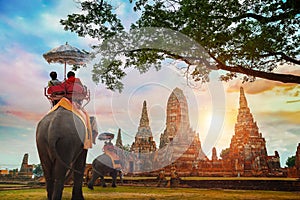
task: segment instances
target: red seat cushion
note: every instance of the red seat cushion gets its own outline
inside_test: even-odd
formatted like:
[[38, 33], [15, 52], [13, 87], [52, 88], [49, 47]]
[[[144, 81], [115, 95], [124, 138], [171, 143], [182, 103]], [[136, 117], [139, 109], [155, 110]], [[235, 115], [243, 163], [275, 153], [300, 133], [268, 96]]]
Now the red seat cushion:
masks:
[[80, 84], [76, 82], [74, 83], [64, 82], [63, 85], [64, 86], [67, 93], [84, 93], [84, 87]]
[[64, 93], [65, 91], [65, 89], [63, 85], [61, 83], [60, 85], [50, 86], [47, 90], [47, 94], [51, 94], [50, 95], [52, 94], [59, 93]]

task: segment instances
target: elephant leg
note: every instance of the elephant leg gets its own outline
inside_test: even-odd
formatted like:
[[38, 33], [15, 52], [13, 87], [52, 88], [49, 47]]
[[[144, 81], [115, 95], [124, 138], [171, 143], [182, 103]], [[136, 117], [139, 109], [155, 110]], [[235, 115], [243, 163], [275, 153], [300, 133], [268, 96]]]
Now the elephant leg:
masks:
[[117, 172], [119, 173], [119, 176], [121, 184], [123, 184], [123, 175], [121, 171]]
[[54, 173], [54, 189], [53, 191], [52, 200], [62, 199], [62, 195], [64, 187], [64, 183], [67, 170], [67, 168], [63, 165], [56, 161], [54, 168], [53, 175]]
[[52, 199], [52, 197], [54, 186], [54, 181], [51, 179], [44, 178], [46, 179], [46, 185], [47, 195], [47, 199], [50, 200]]
[[100, 175], [100, 176], [102, 187], [107, 187], [106, 182], [105, 184], [104, 176]]
[[54, 189], [54, 178], [52, 176], [53, 172], [52, 174], [51, 168], [52, 170], [51, 163], [48, 164], [44, 163], [43, 165], [42, 163], [43, 169], [43, 171], [46, 182], [47, 198], [49, 200], [53, 199], [52, 198], [53, 193]]
[[42, 166], [45, 179], [46, 183], [47, 197], [48, 200], [51, 200], [54, 188], [53, 165], [49, 156], [47, 153], [47, 149], [46, 148], [42, 148], [39, 144], [37, 144], [38, 148], [38, 151]]
[[116, 184], [117, 172], [115, 169], [112, 173], [111, 171], [112, 181], [112, 187], [117, 187]]
[[87, 150], [83, 150], [77, 159], [73, 166], [75, 170], [76, 170], [82, 173], [79, 173], [75, 171], [74, 174], [74, 181], [72, 193], [72, 200], [81, 200], [85, 199], [83, 197], [82, 188], [84, 172], [86, 162]]
[[88, 184], [88, 188], [92, 190], [95, 189], [93, 188], [94, 184], [94, 183], [100, 176], [94, 169], [93, 172], [92, 177]]

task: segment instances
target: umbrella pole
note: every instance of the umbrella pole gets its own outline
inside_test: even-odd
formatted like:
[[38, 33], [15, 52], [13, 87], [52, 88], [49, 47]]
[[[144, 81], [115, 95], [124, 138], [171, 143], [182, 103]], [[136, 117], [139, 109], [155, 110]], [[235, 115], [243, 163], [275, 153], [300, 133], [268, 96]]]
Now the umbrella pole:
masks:
[[65, 61], [64, 70], [64, 80], [66, 80], [66, 63]]

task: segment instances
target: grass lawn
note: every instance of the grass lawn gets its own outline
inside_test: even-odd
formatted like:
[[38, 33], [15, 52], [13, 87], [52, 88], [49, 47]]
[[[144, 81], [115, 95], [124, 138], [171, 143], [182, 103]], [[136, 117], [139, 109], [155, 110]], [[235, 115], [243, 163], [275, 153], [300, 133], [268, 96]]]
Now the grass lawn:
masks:
[[179, 177], [183, 180], [272, 180], [289, 181], [295, 181], [298, 179], [296, 178], [290, 178], [274, 177]]
[[[173, 188], [175, 189], [167, 188], [148, 187], [128, 186], [118, 186], [117, 188], [113, 188], [109, 187], [105, 188], [99, 187], [95, 187], [94, 191], [87, 189], [85, 186], [83, 189], [84, 196], [86, 200], [98, 200], [115, 199], [113, 200], [122, 199], [140, 199], [157, 200], [163, 199], [172, 200], [178, 199], [182, 200], [189, 199], [216, 199], [220, 200], [225, 199], [266, 199], [290, 199], [288, 200], [296, 199], [300, 199], [300, 192], [287, 192], [269, 191], [265, 191], [227, 190], [210, 190], [190, 188]], [[0, 191], [0, 200], [46, 200], [46, 190], [42, 188], [43, 189], [32, 189], [16, 190]], [[63, 199], [71, 199], [71, 187], [64, 188]]]
[[0, 184], [0, 188], [13, 187], [17, 187], [28, 186], [26, 184], [22, 185], [18, 184]]

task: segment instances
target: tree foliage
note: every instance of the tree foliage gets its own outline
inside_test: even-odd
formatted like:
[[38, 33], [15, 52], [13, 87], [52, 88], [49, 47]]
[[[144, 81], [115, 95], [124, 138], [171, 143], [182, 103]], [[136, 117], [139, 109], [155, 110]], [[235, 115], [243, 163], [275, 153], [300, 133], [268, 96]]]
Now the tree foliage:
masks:
[[131, 146], [128, 144], [124, 145], [123, 144], [122, 149], [125, 151], [130, 152]]
[[223, 149], [220, 154], [220, 157], [223, 159], [228, 158], [230, 152], [230, 148], [225, 148], [227, 149]]
[[290, 168], [291, 167], [295, 166], [296, 156], [292, 156], [288, 157], [286, 162], [286, 166]]
[[[133, 67], [144, 73], [151, 67], [161, 68], [163, 60], [169, 58], [182, 61], [186, 64], [187, 73], [196, 81], [208, 82], [208, 75], [211, 70], [225, 70], [228, 74], [221, 75], [221, 79], [227, 81], [237, 77], [237, 73], [245, 74], [244, 81], [253, 80], [257, 77], [283, 82], [300, 83], [300, 77], [292, 74], [279, 74], [273, 72], [279, 64], [299, 65], [300, 39], [299, 33], [300, 15], [300, 4], [295, 0], [266, 0], [262, 1], [252, 0], [245, 1], [233, 0], [151, 0], [128, 0], [133, 6], [132, 12], [139, 12], [140, 16], [135, 23], [131, 24], [129, 33], [124, 32], [124, 27], [114, 7], [107, 1], [103, 0], [83, 1], [81, 5], [82, 13], [68, 15], [67, 19], [60, 20], [65, 30], [72, 31], [83, 37], [88, 36], [99, 39], [99, 44], [94, 46], [94, 57], [101, 53], [101, 60], [94, 66], [93, 81], [105, 83], [109, 89], [122, 89], [121, 79], [126, 75], [124, 68]], [[157, 27], [149, 32], [147, 27]], [[170, 31], [165, 35], [166, 30]]]
[[42, 165], [41, 164], [37, 164], [33, 170], [33, 173], [35, 177], [39, 177], [43, 176], [43, 172]]

